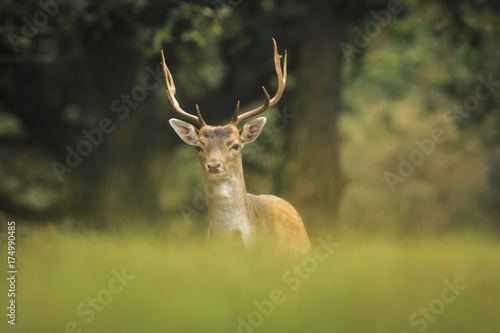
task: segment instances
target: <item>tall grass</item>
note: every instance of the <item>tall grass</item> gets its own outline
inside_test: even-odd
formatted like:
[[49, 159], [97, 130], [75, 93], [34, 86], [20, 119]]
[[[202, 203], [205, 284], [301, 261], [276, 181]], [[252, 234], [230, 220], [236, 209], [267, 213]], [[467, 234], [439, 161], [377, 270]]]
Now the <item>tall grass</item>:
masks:
[[[24, 238], [18, 243], [17, 322], [15, 327], [6, 324], [6, 316], [2, 315], [2, 332], [120, 332], [416, 332], [497, 332], [500, 325], [500, 243], [486, 236], [465, 233], [438, 238], [425, 238], [402, 242], [356, 237], [330, 238], [339, 245], [332, 253], [321, 250], [314, 256], [318, 243], [314, 242], [311, 257], [295, 258], [277, 254], [265, 246], [248, 252], [240, 248], [223, 244], [211, 244], [195, 239], [177, 239], [151, 232], [117, 233], [100, 234], [88, 232], [81, 234], [59, 231], [52, 228], [27, 229], [20, 226], [18, 232]], [[456, 282], [465, 287], [449, 304], [441, 301], [444, 308], [439, 308], [444, 288]], [[434, 305], [433, 320], [424, 320], [419, 310]], [[125, 284], [113, 279], [123, 273], [130, 278]], [[88, 298], [95, 298], [100, 311], [93, 310]], [[0, 285], [5, 306], [6, 279]], [[409, 319], [415, 311], [417, 315], [410, 324]], [[451, 298], [454, 294], [446, 291], [445, 296]]]

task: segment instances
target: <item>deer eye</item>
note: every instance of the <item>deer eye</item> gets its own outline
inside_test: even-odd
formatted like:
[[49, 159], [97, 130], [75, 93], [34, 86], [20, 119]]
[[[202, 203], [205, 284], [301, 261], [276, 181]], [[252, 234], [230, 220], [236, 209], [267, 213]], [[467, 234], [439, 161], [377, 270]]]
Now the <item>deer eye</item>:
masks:
[[237, 151], [239, 149], [240, 145], [239, 144], [235, 144], [232, 146], [232, 150], [233, 149]]
[[195, 147], [198, 152], [202, 152], [203, 150], [204, 149], [200, 146], [195, 146]]

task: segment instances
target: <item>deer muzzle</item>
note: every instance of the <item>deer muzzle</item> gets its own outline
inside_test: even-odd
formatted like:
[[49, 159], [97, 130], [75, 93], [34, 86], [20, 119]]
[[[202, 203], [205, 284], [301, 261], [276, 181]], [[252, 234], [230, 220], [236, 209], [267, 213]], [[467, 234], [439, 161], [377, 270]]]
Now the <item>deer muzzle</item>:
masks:
[[217, 158], [211, 158], [207, 161], [206, 165], [207, 171], [210, 173], [214, 174], [218, 174], [222, 172], [223, 170], [223, 164], [221, 160]]

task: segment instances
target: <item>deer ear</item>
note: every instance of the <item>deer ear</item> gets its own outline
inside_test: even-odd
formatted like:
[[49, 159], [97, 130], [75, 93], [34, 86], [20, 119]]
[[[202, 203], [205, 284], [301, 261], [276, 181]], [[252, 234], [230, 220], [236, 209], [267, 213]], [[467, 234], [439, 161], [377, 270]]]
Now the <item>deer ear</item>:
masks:
[[246, 123], [240, 131], [240, 139], [243, 145], [244, 144], [249, 143], [254, 141], [260, 134], [266, 122], [266, 118], [264, 117], [260, 117]]
[[198, 135], [199, 131], [193, 125], [183, 121], [173, 118], [169, 120], [169, 122], [172, 127], [181, 139], [185, 142], [190, 145], [195, 145], [198, 141]]

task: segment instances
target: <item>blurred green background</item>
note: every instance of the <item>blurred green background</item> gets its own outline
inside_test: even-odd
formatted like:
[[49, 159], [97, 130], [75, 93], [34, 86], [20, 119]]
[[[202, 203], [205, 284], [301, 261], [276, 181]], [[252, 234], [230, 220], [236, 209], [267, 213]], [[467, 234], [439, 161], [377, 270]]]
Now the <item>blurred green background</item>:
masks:
[[[417, 331], [424, 326], [408, 324], [408, 316], [440, 295], [444, 280], [459, 277], [469, 288], [424, 330], [431, 332], [460, 331], [494, 332], [500, 327], [490, 310], [499, 307], [500, 155], [500, 3], [492, 0], [456, 1], [377, 1], [218, 0], [212, 1], [2, 1], [0, 10], [0, 220], [17, 222], [20, 271], [19, 321], [23, 332], [61, 332], [68, 321], [76, 320], [83, 331], [143, 331], [194, 332], [237, 331], [238, 317], [251, 314], [253, 300], [263, 300], [275, 288], [287, 289], [280, 277], [292, 265], [289, 259], [268, 258], [264, 250], [246, 254], [225, 246], [210, 248], [203, 241], [207, 223], [203, 176], [195, 150], [181, 142], [167, 122], [176, 116], [167, 101], [160, 63], [162, 49], [177, 86], [177, 98], [184, 109], [193, 113], [197, 102], [207, 123], [220, 126], [230, 121], [237, 99], [245, 111], [263, 103], [262, 84], [272, 95], [278, 85], [273, 64], [272, 37], [277, 41], [280, 54], [288, 53], [288, 79], [285, 93], [278, 105], [264, 114], [269, 120], [261, 137], [242, 151], [247, 191], [257, 194], [268, 193], [284, 197], [300, 212], [315, 247], [317, 237], [330, 236], [341, 244], [339, 257], [320, 263], [298, 292], [287, 293], [287, 302], [254, 331], [292, 332], [347, 331], [359, 332]], [[104, 287], [120, 267], [127, 267], [137, 278], [89, 326], [74, 312], [78, 304]], [[6, 222], [0, 240], [6, 248]]]

